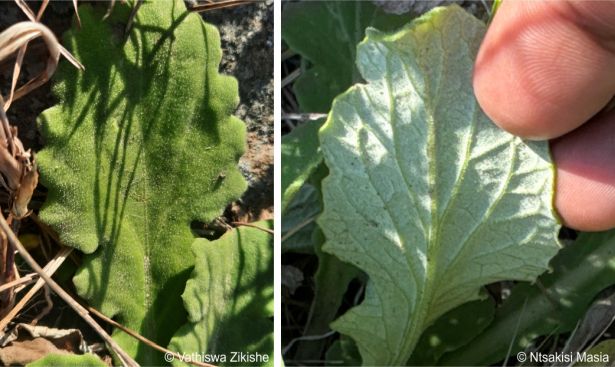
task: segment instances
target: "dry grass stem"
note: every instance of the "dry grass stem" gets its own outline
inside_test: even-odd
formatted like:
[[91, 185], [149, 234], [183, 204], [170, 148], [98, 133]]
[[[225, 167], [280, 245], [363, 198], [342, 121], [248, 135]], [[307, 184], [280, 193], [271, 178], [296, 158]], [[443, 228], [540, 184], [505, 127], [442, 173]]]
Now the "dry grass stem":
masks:
[[[21, 46], [18, 53], [14, 67], [10, 92], [9, 96], [4, 106], [5, 110], [9, 111], [8, 110], [15, 96], [15, 91], [17, 83], [19, 77], [24, 56], [27, 49], [28, 41]], [[35, 20], [37, 22], [39, 22], [50, 0], [43, 0], [40, 7]], [[28, 6], [24, 3], [17, 1], [18, 6], [23, 5]]]
[[81, 22], [78, 10], [78, 1], [76, 0], [74, 0], [72, 1], [76, 17], [78, 28], [81, 28]]
[[281, 87], [283, 88], [288, 85], [295, 81], [302, 73], [302, 70], [299, 68], [297, 68], [283, 79], [281, 83]]
[[324, 113], [284, 113], [281, 118], [284, 120], [308, 121], [315, 121], [321, 119], [326, 118], [328, 115]]
[[296, 233], [303, 228], [316, 220], [317, 216], [314, 216], [307, 219], [299, 224], [288, 231], [286, 233], [283, 237], [282, 235], [281, 241], [283, 242], [292, 236]]
[[199, 12], [209, 11], [212, 10], [226, 8], [253, 3], [253, 0], [222, 0], [224, 1], [212, 2], [208, 2], [205, 4], [200, 4], [194, 5], [189, 7], [188, 11]]
[[[68, 60], [72, 64], [79, 69], [83, 71], [85, 68], [77, 59], [60, 44], [57, 44], [60, 50], [60, 54]], [[21, 9], [31, 22], [36, 22], [40, 18], [35, 17], [33, 12], [25, 2], [24, 0], [15, 0], [16, 3]], [[46, 6], [44, 3], [39, 10], [39, 14], [42, 8], [43, 11]], [[43, 1], [47, 2], [48, 0]]]
[[103, 17], [102, 19], [105, 20], [110, 16], [112, 12], [115, 5], [115, 1], [117, 0], [110, 0], [110, 2], [107, 11]]
[[[34, 285], [19, 301], [0, 322], [0, 331], [5, 329], [8, 324], [23, 308], [32, 297], [45, 285], [45, 281], [39, 278]], [[56, 255], [42, 270], [51, 277], [64, 261], [68, 255], [73, 250], [70, 248], [63, 248]]]
[[34, 325], [33, 326], [37, 325], [40, 320], [48, 314], [50, 313], [53, 307], [53, 301], [51, 300], [49, 287], [48, 286], [44, 286], [43, 288], [44, 292], [44, 296], [46, 304], [45, 308], [30, 322], [30, 325]]
[[255, 228], [273, 235], [275, 234], [274, 230], [273, 230], [256, 225], [251, 223], [243, 222], [231, 222], [232, 225], [239, 226], [244, 226], [248, 227]]
[[28, 44], [32, 40], [36, 38], [42, 38], [47, 47], [49, 55], [46, 67], [41, 73], [16, 90], [14, 89], [18, 76], [14, 71], [13, 83], [8, 101], [4, 104], [5, 110], [10, 106], [11, 102], [18, 99], [48, 81], [57, 68], [60, 54], [60, 46], [54, 34], [45, 26], [35, 21], [16, 23], [4, 31], [0, 35], [0, 62], [17, 52], [18, 52], [15, 70], [19, 74], [25, 50], [21, 51], [20, 49]]
[[191, 360], [186, 358], [181, 354], [170, 350], [163, 347], [144, 337], [135, 331], [120, 324], [103, 314], [99, 311], [91, 307], [87, 307], [88, 311], [95, 315], [104, 321], [117, 328], [123, 331], [129, 335], [149, 346], [161, 352], [165, 353], [169, 353], [173, 355], [177, 360], [197, 366], [204, 367], [214, 367], [216, 366], [207, 363], [196, 361]]
[[0, 227], [6, 234], [10, 243], [14, 246], [27, 264], [43, 279], [45, 283], [92, 327], [116, 354], [122, 362], [124, 366], [131, 367], [140, 367], [106, 332], [92, 317], [86, 309], [77, 302], [44, 271], [26, 250], [12, 230], [4, 217], [0, 214]]
[[38, 183], [38, 172], [34, 155], [30, 150], [25, 150], [22, 143], [17, 137], [17, 129], [9, 124], [3, 105], [3, 100], [0, 95], [0, 185], [4, 187], [10, 194], [10, 213], [18, 219], [20, 219], [28, 215], [28, 205], [35, 189]]
[[25, 286], [29, 284], [34, 281], [34, 279], [38, 277], [36, 273], [32, 273], [24, 276], [20, 278], [5, 284], [0, 285], [0, 292], [6, 291], [6, 290], [22, 286]]

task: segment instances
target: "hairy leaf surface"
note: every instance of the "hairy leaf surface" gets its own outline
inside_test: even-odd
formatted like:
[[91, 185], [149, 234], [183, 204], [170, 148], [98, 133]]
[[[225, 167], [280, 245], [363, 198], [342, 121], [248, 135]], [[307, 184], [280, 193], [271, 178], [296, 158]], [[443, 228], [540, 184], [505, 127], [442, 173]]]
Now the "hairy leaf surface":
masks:
[[554, 176], [546, 142], [527, 143], [497, 128], [479, 109], [471, 87], [473, 61], [485, 30], [484, 24], [456, 6], [434, 10], [395, 33], [384, 34], [371, 28], [358, 48], [357, 63], [367, 85], [356, 85], [335, 100], [330, 115], [320, 134], [325, 161], [332, 173], [323, 181], [324, 213], [318, 221], [328, 240], [323, 250], [357, 266], [370, 276], [364, 301], [333, 323], [335, 329], [355, 339], [365, 365], [401, 365], [407, 361], [423, 330], [444, 313], [463, 303], [479, 298], [480, 286], [503, 279], [532, 280], [545, 270], [550, 259], [558, 250], [557, 234], [559, 225], [552, 208]]
[[[193, 245], [193, 251], [196, 261], [194, 271], [182, 297], [188, 314], [189, 322], [179, 330], [171, 341], [170, 348], [179, 352], [187, 354], [204, 352], [213, 355], [223, 355], [227, 357], [226, 364], [234, 366], [243, 365], [273, 365], [273, 324], [270, 319], [273, 315], [273, 236], [261, 230], [248, 227], [240, 227], [212, 242], [198, 238]], [[232, 362], [233, 352], [258, 353], [268, 356], [268, 363], [242, 363]], [[265, 228], [272, 228], [271, 220], [254, 223]]]
[[36, 361], [27, 364], [27, 367], [48, 367], [52, 366], [73, 367], [108, 367], [98, 356], [91, 354], [78, 355], [70, 354], [50, 354]]
[[[71, 67], [61, 68], [54, 91], [61, 103], [44, 112], [40, 118], [42, 132], [46, 141], [45, 149], [38, 155], [42, 181], [50, 192], [40, 217], [57, 230], [63, 242], [88, 254], [74, 280], [79, 294], [104, 313], [161, 345], [166, 345], [173, 334], [186, 320], [180, 297], [194, 261], [190, 254], [193, 239], [189, 224], [194, 220], [209, 221], [220, 214], [227, 203], [236, 198], [245, 190], [245, 184], [236, 164], [245, 146], [245, 129], [242, 122], [230, 116], [238, 102], [237, 82], [218, 73], [221, 52], [218, 32], [213, 26], [203, 23], [197, 14], [189, 14], [181, 0], [145, 2], [138, 12], [131, 32], [126, 41], [123, 31], [129, 12], [129, 7], [116, 5], [111, 19], [103, 20], [104, 10], [97, 12], [86, 6], [80, 8], [82, 28], [67, 33], [66, 41], [74, 55], [86, 66], [86, 72], [80, 72]], [[161, 365], [161, 354], [120, 332], [116, 332], [114, 338], [143, 365]]]

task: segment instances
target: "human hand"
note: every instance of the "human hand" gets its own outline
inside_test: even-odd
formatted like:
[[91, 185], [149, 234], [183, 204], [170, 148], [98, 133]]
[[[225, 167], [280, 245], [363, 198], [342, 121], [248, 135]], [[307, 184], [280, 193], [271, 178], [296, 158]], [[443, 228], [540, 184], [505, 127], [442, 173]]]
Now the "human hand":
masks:
[[550, 144], [557, 171], [555, 207], [566, 225], [579, 230], [592, 231], [603, 230], [615, 227], [615, 109], [605, 109], [615, 94], [615, 2], [605, 1], [586, 2], [540, 1], [518, 1], [504, 0], [491, 24], [478, 54], [474, 74], [474, 88], [479, 103], [486, 113], [502, 128], [521, 137], [532, 139], [551, 139]]

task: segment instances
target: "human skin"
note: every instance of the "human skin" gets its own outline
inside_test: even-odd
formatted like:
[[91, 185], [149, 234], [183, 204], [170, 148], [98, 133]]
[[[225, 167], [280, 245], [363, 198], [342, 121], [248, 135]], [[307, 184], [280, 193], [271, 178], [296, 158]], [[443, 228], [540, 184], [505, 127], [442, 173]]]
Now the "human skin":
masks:
[[473, 83], [476, 96], [485, 113], [503, 129], [527, 139], [544, 140], [549, 138], [552, 153], [557, 169], [555, 207], [565, 225], [578, 230], [597, 231], [615, 228], [615, 109], [606, 108], [615, 94], [615, 2], [607, 1], [522, 1], [504, 0], [494, 17], [479, 51], [475, 66]]

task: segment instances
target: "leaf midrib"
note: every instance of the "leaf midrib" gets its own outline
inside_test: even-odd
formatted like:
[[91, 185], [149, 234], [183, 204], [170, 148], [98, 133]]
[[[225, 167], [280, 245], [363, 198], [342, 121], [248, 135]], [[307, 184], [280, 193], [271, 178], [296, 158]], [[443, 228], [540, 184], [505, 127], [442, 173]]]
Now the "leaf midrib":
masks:
[[[437, 148], [437, 134], [435, 117], [439, 99], [439, 94], [444, 77], [443, 73], [445, 60], [445, 53], [440, 51], [440, 61], [438, 65], [438, 78], [433, 93], [430, 90], [430, 84], [424, 83], [424, 93], [421, 94], [405, 63], [402, 63], [406, 77], [414, 87], [418, 97], [423, 100], [428, 129], [427, 134], [428, 192], [430, 200], [430, 220], [431, 226], [426, 237], [426, 258], [427, 262], [425, 280], [422, 289], [417, 289], [418, 300], [415, 304], [415, 310], [411, 311], [411, 319], [405, 327], [404, 333], [407, 337], [403, 339], [403, 344], [401, 350], [392, 362], [396, 365], [405, 364], [425, 328], [427, 312], [433, 300], [433, 291], [440, 280], [437, 276], [438, 269], [437, 262], [440, 252], [441, 243], [440, 239], [441, 223], [445, 218], [450, 202], [447, 203], [442, 218], [438, 218], [438, 193], [436, 180], [438, 171]], [[472, 134], [468, 141], [466, 149], [466, 157], [453, 189], [457, 189], [463, 178], [463, 173], [467, 164], [467, 155], [470, 150], [476, 119], [472, 123]], [[389, 80], [389, 73], [387, 73], [387, 84]], [[407, 261], [409, 268], [411, 262]], [[414, 281], [417, 286], [419, 281]], [[430, 96], [433, 98], [424, 98]]]

